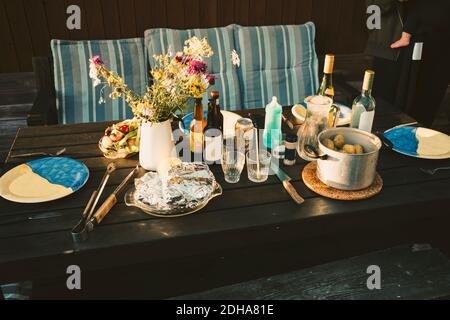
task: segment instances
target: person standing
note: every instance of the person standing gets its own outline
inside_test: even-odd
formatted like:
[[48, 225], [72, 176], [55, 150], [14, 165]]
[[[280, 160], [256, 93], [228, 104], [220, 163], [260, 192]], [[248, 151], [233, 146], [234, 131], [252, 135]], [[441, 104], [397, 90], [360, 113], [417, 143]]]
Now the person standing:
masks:
[[448, 16], [450, 13], [450, 1], [446, 0], [409, 0], [407, 7], [407, 17], [403, 28], [401, 37], [390, 46], [394, 49], [408, 47], [411, 43], [418, 42], [423, 42], [423, 53], [422, 62], [417, 75], [417, 80], [415, 86], [409, 88], [412, 97], [411, 102], [406, 111], [423, 125], [431, 126], [441, 103], [447, 90], [450, 80], [450, 65], [447, 61], [450, 56], [450, 47], [449, 43], [450, 35], [450, 20]]
[[405, 49], [392, 48], [391, 44], [400, 38], [403, 30], [405, 15], [404, 1], [392, 0], [366, 0], [367, 6], [376, 5], [380, 8], [381, 14], [381, 29], [377, 29], [369, 30], [368, 38], [365, 51], [366, 54], [373, 56], [374, 60], [373, 68], [377, 71], [377, 81], [375, 81], [373, 89], [377, 96], [381, 97], [392, 105], [396, 105], [396, 97], [397, 89], [403, 66], [402, 62], [405, 55]]
[[[447, 16], [450, 12], [450, 1], [446, 0], [366, 0], [368, 5], [376, 4], [381, 8], [381, 29], [370, 31], [365, 53], [374, 56], [374, 67], [377, 72], [377, 80], [374, 86], [374, 91], [388, 102], [404, 110], [422, 124], [427, 126], [431, 126], [448, 86], [450, 78], [450, 64], [446, 61], [450, 55], [448, 39], [450, 38], [450, 21]], [[411, 61], [415, 42], [423, 42], [423, 56], [415, 83], [411, 86]]]

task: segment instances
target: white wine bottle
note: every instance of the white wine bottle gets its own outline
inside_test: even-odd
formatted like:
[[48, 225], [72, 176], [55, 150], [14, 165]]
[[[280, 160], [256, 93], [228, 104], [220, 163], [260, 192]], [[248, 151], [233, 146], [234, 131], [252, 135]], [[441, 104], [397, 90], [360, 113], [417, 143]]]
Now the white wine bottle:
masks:
[[323, 78], [321, 84], [317, 93], [317, 95], [325, 96], [329, 97], [333, 99], [334, 97], [334, 89], [333, 85], [332, 76], [333, 73], [335, 56], [331, 54], [327, 54], [325, 57], [324, 68], [323, 73]]
[[376, 104], [375, 99], [371, 96], [375, 72], [371, 70], [366, 70], [361, 95], [356, 97], [352, 105], [351, 127], [359, 129], [368, 132], [372, 132], [372, 127], [375, 111]]

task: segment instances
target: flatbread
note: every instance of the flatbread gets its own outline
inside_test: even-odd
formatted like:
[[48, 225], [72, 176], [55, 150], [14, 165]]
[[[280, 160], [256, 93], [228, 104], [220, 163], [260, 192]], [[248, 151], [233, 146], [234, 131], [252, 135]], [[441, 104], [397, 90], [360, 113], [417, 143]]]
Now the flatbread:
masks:
[[443, 133], [429, 129], [420, 127], [416, 132], [416, 137], [419, 143], [418, 145], [417, 152], [419, 155], [428, 156], [437, 156], [446, 154], [450, 152], [450, 137]]

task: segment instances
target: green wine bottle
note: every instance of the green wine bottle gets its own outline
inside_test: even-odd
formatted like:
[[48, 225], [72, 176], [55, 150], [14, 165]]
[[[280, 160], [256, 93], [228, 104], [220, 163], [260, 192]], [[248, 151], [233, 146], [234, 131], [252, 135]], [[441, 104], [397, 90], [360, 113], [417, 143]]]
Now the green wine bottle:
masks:
[[333, 73], [335, 56], [332, 54], [327, 54], [325, 57], [324, 68], [323, 73], [323, 78], [321, 84], [317, 93], [317, 95], [326, 96], [331, 98], [334, 99], [334, 89], [333, 85], [332, 76]]
[[375, 108], [376, 104], [375, 100], [372, 96], [372, 89], [375, 73], [374, 71], [370, 70], [366, 70], [361, 95], [356, 97], [352, 105], [351, 127], [359, 129], [368, 132], [372, 132], [372, 126], [375, 112]]

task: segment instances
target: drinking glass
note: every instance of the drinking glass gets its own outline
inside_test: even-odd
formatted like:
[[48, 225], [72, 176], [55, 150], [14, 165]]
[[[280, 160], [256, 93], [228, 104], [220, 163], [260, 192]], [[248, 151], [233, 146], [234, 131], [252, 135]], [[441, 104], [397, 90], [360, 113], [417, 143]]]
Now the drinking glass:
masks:
[[225, 181], [229, 183], [235, 183], [239, 182], [240, 178], [245, 162], [245, 155], [242, 153], [237, 151], [232, 148], [229, 148], [225, 146], [222, 155], [222, 167], [224, 174]]
[[249, 180], [258, 183], [265, 182], [268, 178], [269, 171], [271, 162], [271, 154], [266, 150], [261, 150], [257, 153], [257, 149], [251, 149], [247, 154], [247, 171]]

